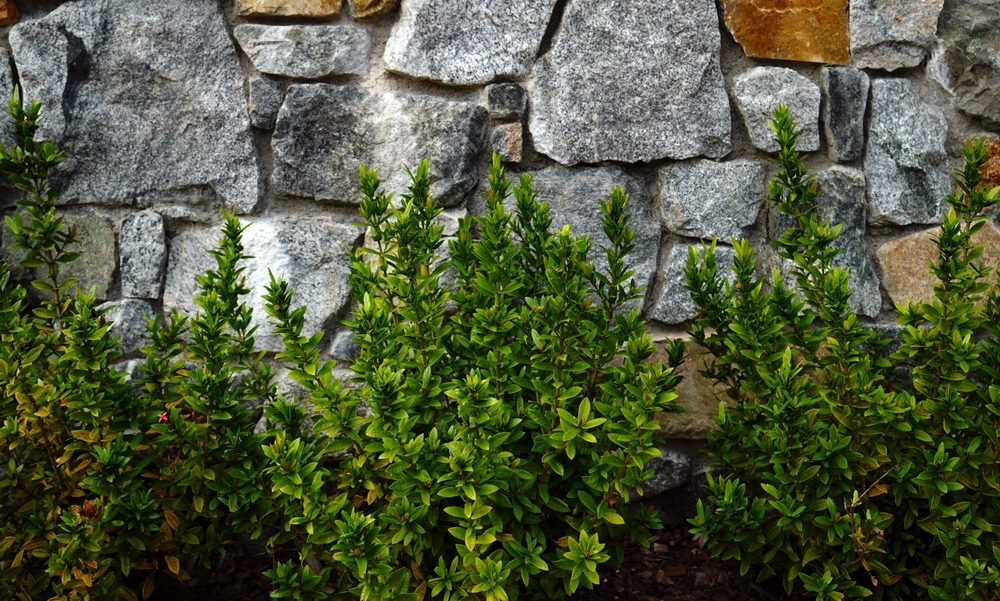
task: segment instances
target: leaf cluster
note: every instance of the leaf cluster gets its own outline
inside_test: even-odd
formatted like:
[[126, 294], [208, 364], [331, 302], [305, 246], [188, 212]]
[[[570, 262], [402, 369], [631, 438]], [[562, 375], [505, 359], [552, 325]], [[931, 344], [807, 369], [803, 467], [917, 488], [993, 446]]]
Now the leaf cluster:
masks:
[[[383, 191], [376, 172], [362, 168], [360, 213], [368, 230], [368, 244], [356, 251], [350, 277], [356, 307], [349, 322], [359, 348], [348, 385], [337, 380], [332, 362], [320, 360], [320, 335], [303, 336], [304, 307], [294, 308], [292, 292], [285, 282], [273, 279], [266, 296], [267, 308], [285, 344], [279, 358], [290, 364], [292, 377], [309, 391], [308, 410], [288, 401], [278, 401], [266, 411], [277, 433], [266, 450], [273, 493], [284, 519], [283, 529], [303, 545], [299, 561], [282, 564], [269, 573], [276, 585], [274, 598], [319, 599], [336, 590], [345, 598], [415, 600], [428, 598], [504, 600], [559, 597], [598, 583], [597, 566], [620, 554], [626, 537], [646, 542], [647, 531], [658, 526], [654, 513], [633, 504], [652, 472], [645, 464], [659, 453], [654, 444], [655, 414], [673, 408], [674, 369], [651, 360], [655, 348], [637, 313], [622, 308], [641, 294], [625, 261], [634, 247], [634, 232], [628, 227], [627, 196], [618, 188], [602, 204], [608, 270], [599, 272], [590, 258], [590, 240], [573, 235], [567, 226], [553, 231], [547, 204], [539, 203], [529, 175], [514, 184], [506, 178], [499, 157], [493, 157], [482, 216], [462, 219], [455, 238], [446, 242], [431, 193], [427, 161], [409, 173], [412, 185], [397, 201]], [[681, 360], [677, 345], [670, 352], [674, 366]]]
[[899, 308], [899, 322], [904, 327], [899, 348], [890, 354], [885, 339], [859, 321], [849, 304], [848, 272], [834, 265], [834, 241], [841, 228], [817, 217], [818, 187], [795, 148], [797, 134], [787, 108], [778, 107], [771, 125], [779, 145], [779, 172], [769, 185], [769, 201], [791, 224], [776, 242], [778, 256], [791, 264], [794, 282], [785, 282], [776, 269], [767, 281], [757, 277], [756, 256], [746, 241], [736, 240], [732, 283], [720, 275], [712, 246], [690, 255], [686, 271], [686, 285], [699, 311], [690, 333], [712, 356], [703, 371], [727, 387], [730, 404], [720, 405], [719, 428], [709, 437], [716, 468], [708, 480], [708, 504], [698, 503], [693, 532], [707, 538], [712, 554], [739, 561], [744, 572], [757, 563], [761, 578], [779, 577], [788, 591], [801, 591], [821, 601], [874, 596], [885, 599], [996, 600], [1000, 582], [1000, 399], [998, 323], [1000, 300], [996, 278], [981, 261], [983, 249], [972, 238], [987, 222], [984, 212], [997, 205], [999, 190], [981, 184], [987, 154], [981, 141], [968, 143], [936, 242], [938, 254], [929, 267], [936, 280], [932, 301]]

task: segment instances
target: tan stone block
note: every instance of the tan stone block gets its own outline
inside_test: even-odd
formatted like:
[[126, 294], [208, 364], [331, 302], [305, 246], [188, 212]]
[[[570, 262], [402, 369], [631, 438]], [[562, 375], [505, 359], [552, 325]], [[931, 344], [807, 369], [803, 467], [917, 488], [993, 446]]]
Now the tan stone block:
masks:
[[515, 123], [505, 124], [497, 126], [491, 135], [490, 140], [491, 147], [493, 151], [499, 154], [504, 162], [513, 163], [521, 162], [523, 155], [523, 125], [519, 122]]
[[[678, 395], [676, 403], [683, 411], [678, 413], [660, 413], [657, 417], [661, 427], [659, 434], [668, 439], [689, 439], [698, 440], [705, 439], [709, 431], [715, 428], [719, 403], [727, 398], [723, 386], [717, 384], [699, 373], [710, 355], [693, 341], [688, 341], [685, 346], [685, 358], [678, 371], [683, 378], [675, 391]], [[661, 348], [652, 359], [666, 363], [666, 352]]]
[[18, 22], [20, 17], [17, 7], [12, 0], [0, 0], [0, 25], [10, 25]]
[[398, 2], [397, 0], [351, 0], [352, 13], [355, 18], [375, 18], [389, 13], [395, 8]]
[[[893, 303], [899, 306], [904, 306], [910, 302], [925, 303], [934, 299], [933, 286], [937, 281], [929, 269], [929, 263], [937, 258], [937, 249], [933, 241], [940, 232], [940, 228], [931, 228], [884, 244], [876, 251], [883, 284]], [[1000, 229], [991, 223], [986, 225], [973, 239], [977, 244], [984, 244], [983, 262], [995, 271], [1000, 270]]]
[[339, 15], [341, 0], [240, 0], [240, 14], [244, 16], [284, 16], [307, 17], [331, 17]]
[[982, 179], [982, 184], [989, 186], [1000, 186], [1000, 138], [993, 138], [987, 141], [985, 145], [988, 157], [987, 161], [983, 166], [981, 171]]
[[823, 63], [846, 64], [850, 62], [848, 16], [848, 0], [723, 0], [724, 20], [729, 30], [748, 56], [754, 57], [793, 60]]

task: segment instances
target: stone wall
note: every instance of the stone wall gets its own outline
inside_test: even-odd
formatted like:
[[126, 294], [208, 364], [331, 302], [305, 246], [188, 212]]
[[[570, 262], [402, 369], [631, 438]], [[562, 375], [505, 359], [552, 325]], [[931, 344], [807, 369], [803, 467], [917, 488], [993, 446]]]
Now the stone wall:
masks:
[[[802, 130], [801, 145], [824, 188], [822, 213], [847, 225], [839, 242], [841, 263], [851, 267], [856, 309], [874, 322], [891, 323], [891, 306], [923, 294], [931, 231], [966, 136], [1000, 133], [1000, 0], [502, 0], [314, 0], [0, 0], [1, 31], [0, 90], [16, 82], [45, 105], [42, 135], [58, 141], [70, 156], [59, 174], [65, 210], [86, 244], [85, 258], [72, 267], [79, 280], [116, 305], [111, 313], [130, 353], [142, 343], [141, 317], [172, 308], [191, 309], [195, 274], [206, 267], [223, 205], [245, 216], [250, 283], [260, 290], [269, 269], [290, 279], [308, 310], [307, 329], [328, 331], [331, 356], [347, 360], [351, 346], [339, 323], [348, 309], [347, 258], [364, 234], [354, 223], [358, 163], [377, 167], [394, 191], [406, 185], [402, 167], [429, 156], [446, 225], [482, 207], [478, 189], [491, 151], [501, 152], [513, 172], [531, 172], [553, 206], [554, 220], [601, 239], [597, 199], [619, 184], [630, 193], [637, 235], [636, 276], [648, 288], [643, 310], [659, 336], [678, 335], [694, 310], [680, 284], [688, 247], [718, 236], [722, 260], [731, 259], [730, 239], [747, 235], [773, 265], [768, 243], [782, 223], [761, 206], [774, 148], [765, 122], [777, 102], [788, 103]], [[693, 374], [682, 386], [682, 402], [689, 411], [666, 421], [671, 436], [698, 440], [712, 423], [717, 399], [711, 386]], [[1000, 229], [983, 232], [993, 264], [1000, 264]], [[276, 349], [277, 341], [264, 324], [259, 339], [263, 348]], [[5, 191], [0, 210], [12, 210], [12, 192]]]

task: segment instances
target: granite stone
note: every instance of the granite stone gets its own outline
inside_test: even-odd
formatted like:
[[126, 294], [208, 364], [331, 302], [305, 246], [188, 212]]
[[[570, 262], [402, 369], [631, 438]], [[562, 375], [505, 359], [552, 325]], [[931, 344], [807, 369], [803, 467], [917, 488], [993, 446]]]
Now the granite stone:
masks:
[[152, 303], [146, 300], [131, 298], [127, 298], [108, 302], [97, 307], [105, 311], [105, 317], [111, 324], [110, 333], [118, 337], [121, 350], [123, 354], [128, 355], [137, 352], [150, 343], [150, 339], [145, 320], [155, 318], [156, 311]]
[[767, 152], [777, 152], [778, 146], [768, 125], [775, 109], [780, 103], [787, 105], [800, 133], [798, 151], [816, 151], [819, 147], [819, 133], [818, 126], [821, 98], [819, 87], [808, 79], [791, 69], [780, 67], [755, 67], [737, 76], [734, 81], [733, 95], [754, 146]]
[[696, 156], [721, 157], [730, 151], [731, 120], [728, 100], [720, 66], [720, 31], [714, 0], [634, 0], [627, 2], [584, 0], [568, 3], [551, 47], [535, 65], [529, 87], [530, 102], [529, 127], [536, 150], [565, 165], [606, 161], [643, 162], [667, 158], [684, 159]]
[[863, 71], [852, 67], [824, 67], [821, 73], [821, 86], [825, 99], [822, 110], [822, 119], [828, 146], [828, 155], [833, 161], [848, 162], [860, 159], [864, 153], [865, 131], [865, 117], [870, 86], [869, 76]]
[[907, 79], [872, 79], [870, 122], [864, 165], [868, 180], [869, 222], [878, 225], [889, 223], [904, 225], [915, 223], [937, 223], [941, 213], [941, 200], [951, 189], [945, 146], [947, 124], [941, 109], [924, 102]]
[[257, 74], [250, 77], [248, 83], [248, 105], [251, 124], [256, 128], [267, 130], [273, 129], [283, 100], [285, 87], [282, 81], [276, 78]]
[[954, 0], [947, 3], [941, 18], [939, 38], [928, 62], [927, 73], [953, 97], [954, 106], [962, 112], [1000, 124], [1000, 73], [1000, 0]]
[[122, 223], [119, 242], [121, 290], [123, 297], [150, 299], [159, 299], [161, 292], [167, 252], [163, 217], [153, 210], [144, 210], [125, 219]]
[[919, 65], [924, 59], [935, 40], [939, 15], [942, 9], [944, 0], [850, 0], [850, 23], [852, 64], [859, 68], [885, 69], [889, 71]]
[[[661, 293], [655, 304], [649, 317], [654, 320], [667, 324], [679, 324], [694, 318], [696, 314], [696, 308], [688, 292], [684, 287], [686, 262], [691, 248], [697, 249], [699, 253], [703, 252], [703, 244], [675, 243], [661, 262]], [[714, 251], [719, 270], [719, 276], [731, 282], [734, 278], [732, 271], [735, 252], [732, 247], [719, 243]]]
[[741, 159], [724, 162], [699, 159], [669, 165], [659, 170], [659, 201], [664, 227], [670, 232], [684, 236], [727, 241], [747, 234], [747, 229], [755, 223], [765, 195], [770, 166], [761, 161]]
[[341, 23], [332, 25], [279, 25], [241, 24], [235, 27], [234, 36], [257, 70], [263, 73], [301, 79], [318, 79], [333, 75], [362, 75], [367, 73], [371, 43], [370, 36], [365, 28], [352, 24]]

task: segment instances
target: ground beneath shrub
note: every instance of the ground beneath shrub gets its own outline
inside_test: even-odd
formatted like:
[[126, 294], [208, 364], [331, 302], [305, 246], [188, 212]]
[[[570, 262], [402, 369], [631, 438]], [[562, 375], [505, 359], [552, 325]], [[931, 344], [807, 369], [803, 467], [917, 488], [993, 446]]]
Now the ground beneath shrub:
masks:
[[[654, 535], [652, 547], [629, 546], [622, 567], [607, 566], [601, 572], [602, 583], [593, 590], [580, 591], [572, 597], [572, 601], [800, 601], [801, 598], [787, 596], [774, 587], [755, 584], [752, 576], [741, 577], [735, 564], [712, 559], [702, 547], [686, 533], [686, 528], [679, 527]], [[210, 571], [197, 571], [187, 585], [163, 580], [158, 586], [151, 601], [266, 601], [271, 588], [261, 573], [271, 567], [271, 559], [265, 554], [248, 553], [228, 556]]]

